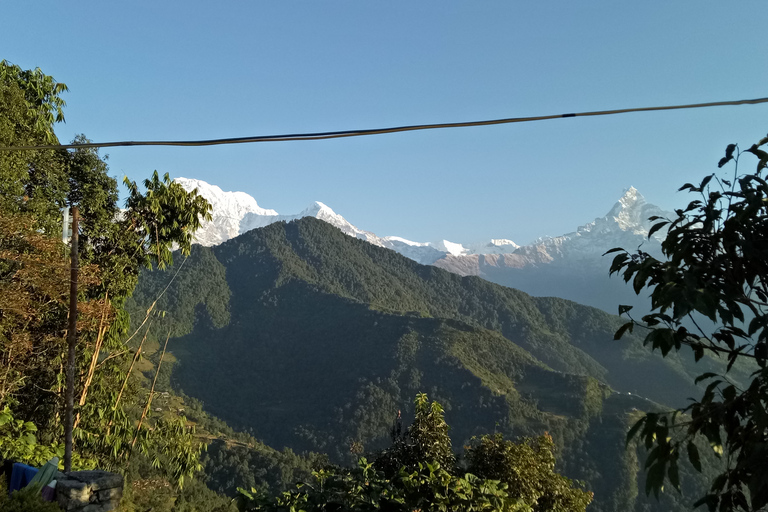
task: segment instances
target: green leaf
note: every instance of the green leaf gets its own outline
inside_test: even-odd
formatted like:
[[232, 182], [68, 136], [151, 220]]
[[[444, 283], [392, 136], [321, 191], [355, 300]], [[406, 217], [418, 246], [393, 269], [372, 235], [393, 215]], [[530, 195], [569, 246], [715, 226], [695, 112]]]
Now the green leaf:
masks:
[[635, 322], [628, 322], [623, 325], [618, 329], [614, 335], [614, 340], [620, 340], [624, 334], [627, 331], [631, 333], [633, 329], [634, 323]]
[[688, 458], [693, 467], [700, 473], [702, 472], [702, 468], [698, 449], [693, 441], [689, 441], [687, 445]]
[[669, 223], [668, 221], [664, 221], [656, 224], [651, 227], [648, 234], [648, 238], [649, 238], [656, 232], [662, 228]]
[[639, 420], [638, 420], [628, 432], [626, 436], [625, 445], [628, 446], [631, 441], [640, 429], [646, 422], [648, 416], [644, 416]]
[[671, 484], [675, 487], [676, 490], [680, 491], [680, 484], [678, 468], [676, 460], [672, 459], [669, 466], [667, 473]]

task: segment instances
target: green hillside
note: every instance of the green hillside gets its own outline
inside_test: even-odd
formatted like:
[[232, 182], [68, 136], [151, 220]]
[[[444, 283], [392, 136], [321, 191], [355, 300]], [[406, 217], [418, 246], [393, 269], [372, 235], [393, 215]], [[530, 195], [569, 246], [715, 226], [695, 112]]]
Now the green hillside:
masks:
[[[538, 298], [472, 277], [461, 277], [434, 267], [422, 266], [393, 252], [349, 237], [322, 221], [307, 218], [287, 224], [280, 223], [249, 232], [215, 248], [197, 247], [156, 306], [168, 312], [156, 332], [172, 331], [171, 349], [178, 361], [173, 370], [173, 384], [205, 403], [206, 409], [239, 429], [251, 429], [256, 437], [274, 448], [325, 452], [336, 462], [351, 462], [359, 452], [384, 448], [397, 410], [409, 419], [412, 397], [421, 390], [444, 405], [454, 442], [466, 443], [472, 436], [497, 430], [509, 435], [551, 433], [561, 452], [562, 470], [571, 478], [584, 479], [596, 498], [589, 510], [673, 510], [687, 501], [679, 496], [658, 503], [637, 497], [637, 455], [624, 450], [624, 436], [633, 410], [678, 404], [696, 393], [688, 369], [675, 358], [663, 359], [646, 351], [637, 337], [617, 343], [611, 339], [621, 320], [604, 312], [561, 299]], [[134, 322], [140, 322], [147, 308], [166, 286], [179, 267], [166, 272], [145, 272], [129, 304]]]

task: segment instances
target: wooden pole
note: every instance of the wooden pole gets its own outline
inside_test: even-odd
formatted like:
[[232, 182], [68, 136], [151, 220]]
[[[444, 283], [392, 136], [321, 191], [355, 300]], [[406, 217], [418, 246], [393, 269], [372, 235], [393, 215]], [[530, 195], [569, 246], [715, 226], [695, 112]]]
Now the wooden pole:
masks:
[[78, 270], [78, 209], [75, 205], [72, 209], [72, 230], [70, 256], [71, 260], [70, 295], [69, 320], [67, 340], [68, 352], [66, 371], [66, 384], [65, 399], [66, 403], [65, 424], [65, 443], [64, 472], [70, 472], [72, 463], [73, 435], [74, 387], [75, 374], [76, 370], [77, 316]]

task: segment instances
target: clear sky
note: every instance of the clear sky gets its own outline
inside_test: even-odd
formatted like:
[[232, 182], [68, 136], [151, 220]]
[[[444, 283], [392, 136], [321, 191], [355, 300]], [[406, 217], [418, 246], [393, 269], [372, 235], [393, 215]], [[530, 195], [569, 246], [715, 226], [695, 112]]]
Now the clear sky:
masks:
[[[764, 2], [666, 1], [364, 1], [175, 1], [3, 2], [0, 57], [26, 68], [38, 67], [68, 85], [66, 123], [56, 129], [63, 142], [82, 132], [94, 141], [215, 138], [378, 127], [768, 97], [768, 55]], [[293, 215], [315, 200], [324, 202], [361, 229], [425, 242], [443, 238], [461, 243], [506, 237], [523, 244], [541, 235], [560, 235], [605, 214], [626, 188], [633, 184], [651, 202], [670, 209], [689, 201], [675, 190], [681, 185], [715, 171], [726, 144], [736, 142], [748, 147], [768, 132], [768, 104], [550, 121], [501, 126], [408, 133], [315, 142], [268, 143], [200, 148], [113, 148], [108, 151], [112, 175], [141, 180], [154, 170], [198, 179], [253, 195], [262, 207]]]

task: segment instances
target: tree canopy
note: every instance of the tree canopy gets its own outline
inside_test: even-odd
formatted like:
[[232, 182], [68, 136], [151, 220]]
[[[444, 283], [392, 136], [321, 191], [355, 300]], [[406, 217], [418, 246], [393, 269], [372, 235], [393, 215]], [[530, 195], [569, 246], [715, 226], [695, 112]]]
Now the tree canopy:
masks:
[[[63, 367], [69, 288], [68, 249], [62, 242], [62, 209], [77, 205], [82, 215], [78, 253], [82, 268], [78, 297], [78, 329], [75, 437], [79, 466], [118, 467], [136, 448], [180, 483], [198, 468], [202, 443], [192, 436], [183, 418], [162, 418], [136, 426], [137, 412], [148, 408], [153, 394], [131, 372], [130, 362], [136, 353], [129, 344], [129, 319], [123, 305], [132, 292], [142, 267], [164, 266], [172, 262], [172, 249], [188, 256], [193, 233], [210, 214], [210, 205], [194, 191], [188, 193], [166, 175], [161, 179], [156, 171], [141, 187], [125, 179], [129, 194], [124, 209], [119, 208], [117, 181], [109, 175], [106, 160], [96, 149], [80, 148], [72, 150], [32, 150], [3, 153], [0, 162], [0, 368], [0, 454], [35, 463], [61, 451], [63, 396]], [[64, 121], [62, 93], [68, 88], [38, 69], [27, 71], [2, 60], [0, 64], [0, 146], [57, 144], [53, 124]], [[88, 140], [81, 134], [73, 140], [74, 144]]]
[[[710, 511], [764, 510], [768, 503], [768, 375], [768, 183], [765, 178], [768, 153], [759, 148], [768, 144], [767, 137], [743, 151], [735, 144], [729, 144], [718, 167], [733, 166], [732, 174], [710, 174], [697, 185], [687, 183], [679, 189], [698, 195], [672, 219], [652, 218], [657, 221], [648, 235], [662, 229], [668, 230], [662, 248], [666, 260], [659, 260], [640, 250], [634, 253], [618, 248], [610, 272], [620, 274], [627, 283], [631, 281], [636, 292], [650, 291], [652, 312], [639, 321], [632, 319], [617, 331], [616, 339], [636, 328], [645, 330], [645, 343], [665, 355], [675, 351], [686, 352], [697, 361], [706, 355], [727, 360], [726, 372], [705, 372], [695, 380], [706, 385], [703, 395], [685, 407], [666, 413], [650, 413], [643, 416], [628, 433], [628, 439], [638, 436], [648, 449], [646, 491], [658, 494], [666, 481], [679, 490], [678, 461], [683, 453], [700, 472], [701, 464], [697, 439], [704, 438], [716, 455], [724, 459], [724, 470], [712, 481], [709, 491], [696, 505], [706, 504]], [[745, 386], [736, 385], [727, 373], [738, 364], [753, 369], [749, 382]], [[741, 173], [742, 159], [750, 154], [758, 158], [754, 172]], [[630, 307], [620, 306], [620, 313], [629, 314]]]
[[424, 393], [416, 395], [414, 422], [403, 432], [393, 429], [393, 446], [378, 454], [371, 463], [364, 457], [359, 459], [357, 467], [349, 470], [331, 466], [314, 472], [312, 480], [273, 498], [255, 490], [241, 490], [240, 509], [248, 512], [294, 510], [319, 511], [423, 511], [564, 512], [584, 512], [593, 495], [580, 489], [566, 478], [555, 473], [552, 437], [544, 436], [535, 440], [526, 438], [518, 444], [503, 440], [500, 436], [483, 436], [468, 453], [469, 467], [458, 464], [453, 452], [442, 408], [437, 402], [430, 402]]

